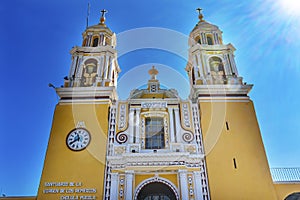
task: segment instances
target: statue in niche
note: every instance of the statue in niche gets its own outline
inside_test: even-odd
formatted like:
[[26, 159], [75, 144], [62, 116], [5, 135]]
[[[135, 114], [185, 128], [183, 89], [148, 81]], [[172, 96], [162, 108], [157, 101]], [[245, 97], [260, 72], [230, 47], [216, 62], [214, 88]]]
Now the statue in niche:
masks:
[[210, 69], [211, 73], [210, 73], [216, 84], [217, 83], [224, 83], [225, 76], [224, 67], [221, 59], [217, 57], [212, 57], [210, 60]]
[[92, 86], [95, 81], [97, 74], [96, 65], [93, 63], [89, 63], [84, 66], [83, 79], [84, 77], [83, 82], [83, 86]]

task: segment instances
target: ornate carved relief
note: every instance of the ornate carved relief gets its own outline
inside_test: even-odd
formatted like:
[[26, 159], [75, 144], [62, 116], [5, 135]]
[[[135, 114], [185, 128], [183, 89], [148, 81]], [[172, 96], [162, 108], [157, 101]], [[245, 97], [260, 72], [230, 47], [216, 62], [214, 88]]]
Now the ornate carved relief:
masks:
[[189, 200], [195, 200], [194, 184], [193, 174], [188, 174], [187, 179], [189, 195]]
[[115, 146], [114, 149], [114, 154], [117, 155], [121, 155], [126, 152], [126, 147], [124, 146]]
[[180, 113], [181, 111], [181, 120], [183, 129], [191, 131], [192, 129], [191, 119], [190, 104], [189, 102], [182, 102], [180, 108], [181, 108]]
[[167, 106], [167, 102], [142, 102], [141, 104], [141, 108], [166, 108]]
[[193, 154], [197, 153], [197, 150], [196, 145], [185, 145], [185, 151], [190, 153]]
[[118, 129], [119, 133], [121, 131], [125, 131], [127, 128], [127, 124], [128, 118], [127, 120], [128, 112], [127, 114], [128, 106], [127, 102], [119, 102], [118, 107]]
[[124, 174], [120, 174], [119, 177], [119, 188], [118, 192], [119, 200], [121, 200], [125, 199], [124, 195], [125, 185], [125, 176]]

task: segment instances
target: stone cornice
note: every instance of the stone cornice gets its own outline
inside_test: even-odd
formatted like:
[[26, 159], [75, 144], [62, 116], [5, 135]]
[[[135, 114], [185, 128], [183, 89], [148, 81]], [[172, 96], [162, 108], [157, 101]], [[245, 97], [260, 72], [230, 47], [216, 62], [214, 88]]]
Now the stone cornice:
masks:
[[56, 92], [60, 98], [60, 102], [79, 102], [83, 101], [100, 100], [117, 100], [117, 95], [115, 87], [111, 86], [109, 87], [68, 87], [56, 88]]
[[239, 85], [241, 84], [235, 85], [227, 84], [229, 85], [199, 85], [193, 86], [191, 95], [193, 98], [200, 97], [219, 96], [247, 96], [251, 89], [252, 89], [253, 85], [248, 85], [250, 84], [244, 85]]
[[78, 54], [89, 53], [102, 53], [109, 52], [113, 54], [116, 54], [117, 53], [116, 49], [115, 49], [110, 46], [106, 46], [90, 47], [82, 47], [77, 46], [73, 47], [70, 51], [70, 55], [71, 53], [72, 55], [76, 53]]
[[126, 153], [121, 155], [123, 156], [108, 156], [107, 159], [112, 165], [123, 165], [134, 166], [132, 165], [140, 166], [147, 165], [143, 163], [151, 163], [154, 165], [176, 165], [195, 164], [199, 164], [204, 159], [204, 155], [203, 154], [193, 155], [187, 152], [178, 153], [173, 152], [172, 154], [171, 152], [167, 154], [165, 153]]
[[234, 51], [236, 50], [234, 46], [230, 43], [226, 45], [201, 45], [197, 43], [197, 44], [190, 48], [190, 52], [194, 52], [198, 50], [203, 51], [224, 51], [229, 50]]

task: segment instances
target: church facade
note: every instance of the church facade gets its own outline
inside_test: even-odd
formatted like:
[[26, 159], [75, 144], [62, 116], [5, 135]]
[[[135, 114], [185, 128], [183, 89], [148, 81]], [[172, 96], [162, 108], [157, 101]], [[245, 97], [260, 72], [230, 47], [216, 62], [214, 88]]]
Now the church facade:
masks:
[[[104, 12], [98, 24], [87, 28], [84, 32], [82, 46], [76, 46], [71, 50], [72, 60], [69, 74], [65, 79], [64, 86], [55, 90], [60, 98], [56, 107], [41, 179], [37, 196], [28, 199], [48, 200], [61, 199], [143, 200], [183, 200], [258, 199], [272, 200], [277, 199], [288, 199], [288, 195], [296, 195], [300, 190], [300, 182], [295, 181], [283, 182], [274, 182], [271, 175], [262, 140], [253, 104], [248, 94], [253, 86], [244, 82], [242, 77], [238, 72], [234, 57], [235, 47], [231, 44], [223, 44], [221, 31], [217, 26], [207, 22], [199, 10], [199, 21], [190, 33], [188, 62], [185, 68], [189, 78], [190, 92], [188, 99], [184, 100], [180, 97], [175, 89], [164, 89], [157, 78], [158, 70], [153, 66], [148, 69], [149, 79], [145, 88], [132, 90], [127, 100], [119, 100], [117, 93], [118, 74], [122, 70], [118, 63], [116, 35], [106, 26]], [[19, 197], [11, 198], [4, 199], [27, 199]]]

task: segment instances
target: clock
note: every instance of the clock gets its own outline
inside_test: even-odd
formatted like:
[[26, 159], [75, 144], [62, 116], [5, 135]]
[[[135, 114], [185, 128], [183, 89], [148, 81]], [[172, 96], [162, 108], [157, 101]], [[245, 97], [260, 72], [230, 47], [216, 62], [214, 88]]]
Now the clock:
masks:
[[77, 151], [83, 150], [84, 149], [89, 145], [91, 137], [89, 132], [85, 129], [81, 128], [77, 128], [77, 129], [72, 130], [68, 135], [66, 139], [66, 143], [68, 147], [72, 150]]

